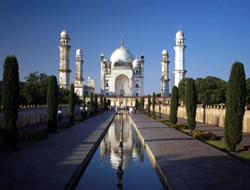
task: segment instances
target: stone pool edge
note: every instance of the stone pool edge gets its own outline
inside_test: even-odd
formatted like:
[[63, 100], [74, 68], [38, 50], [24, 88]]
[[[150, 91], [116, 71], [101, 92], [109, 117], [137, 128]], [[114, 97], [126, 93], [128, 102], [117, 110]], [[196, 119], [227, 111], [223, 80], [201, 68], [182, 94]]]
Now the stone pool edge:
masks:
[[167, 182], [167, 178], [162, 171], [161, 168], [156, 160], [154, 155], [147, 143], [146, 143], [144, 138], [133, 119], [131, 116], [132, 115], [129, 115], [131, 120], [133, 124], [133, 126], [137, 134], [139, 139], [144, 147], [145, 150], [150, 160], [153, 167], [156, 171], [161, 181], [164, 188], [170, 190], [171, 190], [170, 184]]
[[84, 160], [82, 162], [72, 176], [69, 180], [64, 189], [65, 190], [71, 190], [75, 189], [79, 181], [88, 165], [96, 151], [99, 145], [106, 134], [109, 128], [117, 114], [115, 112], [112, 117], [111, 115], [111, 119], [109, 117], [106, 121], [109, 119], [110, 119], [110, 120], [105, 128], [91, 149], [88, 153]]

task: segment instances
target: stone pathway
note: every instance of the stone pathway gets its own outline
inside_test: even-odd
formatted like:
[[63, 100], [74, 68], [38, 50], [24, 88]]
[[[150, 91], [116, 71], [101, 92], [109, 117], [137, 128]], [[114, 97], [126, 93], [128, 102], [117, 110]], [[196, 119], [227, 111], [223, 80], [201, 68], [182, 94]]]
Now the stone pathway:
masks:
[[156, 164], [170, 188], [174, 190], [208, 190], [212, 189], [231, 190], [231, 189], [238, 190], [250, 189], [250, 182], [249, 178], [250, 174], [250, 166], [244, 162], [241, 161], [198, 140], [194, 139], [189, 136], [170, 127], [143, 114], [138, 113], [131, 116], [134, 123], [140, 135], [143, 139], [147, 151], [151, 156], [153, 160], [155, 160]]
[[[213, 125], [205, 124], [198, 122], [197, 121], [195, 130], [196, 129], [200, 131], [206, 132], [210, 132], [222, 138], [224, 138], [224, 128], [218, 127]], [[250, 134], [244, 133], [243, 132], [243, 137], [241, 143], [239, 144], [247, 149], [250, 148]], [[178, 118], [178, 123], [187, 124], [187, 120], [182, 118]], [[169, 117], [169, 115], [163, 114], [161, 114], [162, 117], [168, 119]]]
[[0, 189], [3, 190], [46, 190], [60, 190], [64, 189], [71, 177], [72, 177], [83, 161], [88, 155], [102, 135], [104, 131], [113, 119], [116, 114], [112, 111], [107, 111], [103, 113], [76, 125], [57, 134], [45, 140], [32, 144], [24, 149], [7, 156], [0, 158], [0, 166], [1, 170], [0, 175]]

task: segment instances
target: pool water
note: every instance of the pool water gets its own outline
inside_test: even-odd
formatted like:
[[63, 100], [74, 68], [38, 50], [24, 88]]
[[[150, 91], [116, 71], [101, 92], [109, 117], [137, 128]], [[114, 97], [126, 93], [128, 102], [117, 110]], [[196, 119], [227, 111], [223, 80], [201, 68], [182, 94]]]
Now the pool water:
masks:
[[129, 116], [125, 114], [120, 114], [116, 116], [116, 117], [107, 132], [105, 136], [82, 176], [76, 188], [77, 190], [88, 189], [153, 189], [155, 190], [164, 188], [155, 170], [152, 166], [150, 161], [136, 133]]

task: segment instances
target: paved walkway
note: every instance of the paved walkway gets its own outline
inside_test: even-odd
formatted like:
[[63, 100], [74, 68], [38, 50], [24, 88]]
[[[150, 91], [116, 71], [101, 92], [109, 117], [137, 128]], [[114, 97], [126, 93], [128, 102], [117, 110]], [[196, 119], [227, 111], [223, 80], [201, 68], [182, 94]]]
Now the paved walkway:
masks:
[[232, 189], [236, 190], [241, 189], [250, 189], [250, 182], [249, 178], [250, 174], [250, 166], [243, 162], [198, 140], [191, 138], [191, 137], [172, 128], [143, 114], [138, 113], [131, 116], [138, 130], [144, 141], [146, 149], [155, 161], [170, 189], [177, 190], [189, 190], [224, 189], [230, 190]]
[[104, 131], [113, 119], [115, 114], [113, 111], [107, 111], [61, 132], [47, 139], [30, 145], [19, 151], [5, 157], [0, 158], [0, 166], [1, 170], [0, 175], [0, 190], [16, 190], [14, 189], [23, 190], [41, 190], [62, 190], [67, 184], [69, 180], [74, 174], [88, 154], [93, 148], [102, 135]]
[[[224, 128], [223, 128], [216, 126], [207, 124], [203, 124], [203, 123], [198, 122], [197, 121], [195, 130], [196, 129], [200, 131], [206, 132], [210, 132], [222, 138], [224, 138]], [[246, 147], [247, 149], [250, 148], [250, 134], [244, 133], [243, 132], [243, 137], [241, 142], [240, 145]], [[178, 118], [178, 123], [187, 124], [187, 120], [182, 118]], [[162, 117], [168, 119], [169, 117], [169, 115], [165, 114], [161, 114]]]

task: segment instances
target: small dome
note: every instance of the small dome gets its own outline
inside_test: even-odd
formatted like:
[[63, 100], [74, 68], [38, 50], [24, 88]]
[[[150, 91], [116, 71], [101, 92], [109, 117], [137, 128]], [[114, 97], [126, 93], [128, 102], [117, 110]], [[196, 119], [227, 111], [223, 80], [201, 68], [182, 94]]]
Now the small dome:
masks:
[[110, 58], [110, 62], [111, 60], [112, 64], [119, 63], [129, 63], [131, 64], [134, 59], [132, 53], [131, 55], [130, 51], [123, 47], [119, 47], [121, 48], [116, 49], [112, 54]]
[[65, 30], [63, 30], [60, 35], [61, 38], [69, 38], [68, 32]]
[[140, 64], [138, 59], [136, 58], [132, 63], [133, 67], [139, 67], [139, 63]]
[[76, 52], [76, 56], [83, 56], [82, 50], [81, 49], [77, 49]]
[[184, 34], [180, 29], [176, 34], [176, 39], [184, 39]]
[[162, 55], [167, 55], [168, 53], [166, 49], [165, 49], [162, 51]]
[[102, 53], [101, 52], [100, 57], [104, 57], [104, 54]]

